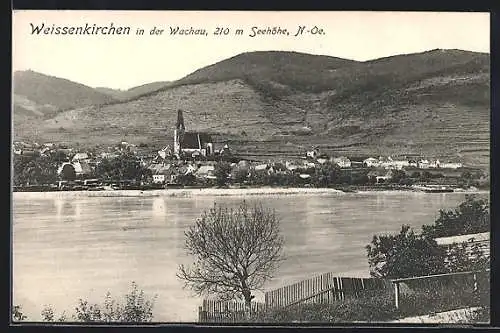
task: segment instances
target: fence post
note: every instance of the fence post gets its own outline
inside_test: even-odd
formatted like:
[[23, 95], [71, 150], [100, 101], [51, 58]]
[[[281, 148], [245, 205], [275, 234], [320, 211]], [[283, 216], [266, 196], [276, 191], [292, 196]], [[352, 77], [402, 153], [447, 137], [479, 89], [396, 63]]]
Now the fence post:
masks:
[[473, 276], [474, 284], [473, 291], [476, 292], [478, 291], [478, 286], [476, 273], [474, 273]]
[[399, 309], [399, 283], [398, 281], [394, 281], [393, 284], [394, 284], [395, 300], [395, 305], [396, 309]]
[[202, 306], [200, 306], [198, 307], [198, 311], [199, 317], [198, 322], [203, 322], [203, 310]]

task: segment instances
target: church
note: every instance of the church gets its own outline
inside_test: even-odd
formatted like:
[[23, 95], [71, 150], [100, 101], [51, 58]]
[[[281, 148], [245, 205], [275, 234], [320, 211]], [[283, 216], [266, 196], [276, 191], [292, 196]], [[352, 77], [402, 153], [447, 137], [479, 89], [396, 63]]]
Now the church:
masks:
[[185, 131], [184, 119], [183, 118], [182, 110], [178, 110], [178, 114], [176, 128], [174, 131], [174, 138], [173, 149], [174, 155], [179, 156], [183, 154], [190, 156], [200, 155], [205, 157], [210, 156], [214, 154], [213, 144], [211, 136], [209, 134], [200, 132], [189, 132]]

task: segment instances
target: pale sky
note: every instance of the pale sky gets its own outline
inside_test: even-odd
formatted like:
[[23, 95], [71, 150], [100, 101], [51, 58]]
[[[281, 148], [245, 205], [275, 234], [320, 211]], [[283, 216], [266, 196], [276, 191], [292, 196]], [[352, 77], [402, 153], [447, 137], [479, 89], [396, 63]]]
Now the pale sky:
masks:
[[[124, 89], [156, 81], [174, 81], [200, 68], [244, 52], [272, 50], [292, 51], [333, 56], [362, 61], [393, 55], [420, 52], [433, 49], [458, 49], [490, 53], [490, 13], [387, 12], [317, 12], [183, 11], [13, 11], [13, 70], [31, 70], [67, 79], [93, 87], [104, 87]], [[130, 35], [33, 35], [30, 24], [49, 26], [76, 26], [86, 25], [109, 26], [111, 21], [115, 27], [130, 26]], [[249, 36], [253, 26], [261, 28], [278, 27], [289, 29], [290, 36]], [[177, 26], [198, 29], [206, 29], [208, 36], [170, 36], [170, 27]], [[300, 24], [306, 26], [306, 31], [316, 26], [324, 30], [325, 35], [310, 35], [294, 36]], [[217, 27], [230, 29], [229, 35], [213, 35]], [[166, 30], [161, 35], [150, 36], [149, 31], [154, 27]], [[137, 28], [145, 29], [145, 35], [135, 35]], [[243, 29], [243, 35], [235, 36], [235, 29]]]

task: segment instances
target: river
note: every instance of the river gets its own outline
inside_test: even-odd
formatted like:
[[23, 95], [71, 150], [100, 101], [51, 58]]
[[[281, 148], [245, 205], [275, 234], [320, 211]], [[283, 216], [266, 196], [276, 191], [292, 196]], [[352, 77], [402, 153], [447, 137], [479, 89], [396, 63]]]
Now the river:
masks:
[[281, 221], [281, 226], [285, 241], [285, 258], [274, 278], [264, 288], [271, 289], [329, 271], [345, 276], [369, 276], [365, 247], [376, 233], [398, 232], [404, 223], [418, 229], [424, 224], [432, 224], [438, 214], [439, 209], [456, 207], [464, 198], [464, 194], [458, 193], [429, 194], [409, 192], [378, 193], [372, 192], [323, 195], [225, 196], [203, 196], [191, 198], [156, 197], [84, 197], [58, 198], [25, 196], [17, 192], [13, 201], [13, 292], [14, 304], [20, 304], [30, 319], [40, 320], [40, 312], [44, 305], [51, 305], [59, 315], [64, 310], [72, 313], [79, 297], [100, 303], [108, 290], [114, 296], [124, 295], [134, 280], [147, 295], [157, 295], [154, 310], [155, 321], [196, 321], [200, 299], [193, 296], [189, 290], [183, 290], [182, 284], [175, 276], [179, 264], [190, 262], [184, 251], [184, 230], [204, 211], [214, 204], [234, 206], [246, 198], [248, 202], [261, 201], [265, 206], [274, 208]]

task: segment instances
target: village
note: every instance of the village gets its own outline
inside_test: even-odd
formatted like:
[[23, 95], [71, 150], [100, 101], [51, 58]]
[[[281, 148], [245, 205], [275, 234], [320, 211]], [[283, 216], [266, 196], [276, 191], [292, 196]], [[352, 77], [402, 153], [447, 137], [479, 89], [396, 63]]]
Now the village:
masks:
[[[319, 148], [314, 147], [293, 159], [281, 160], [250, 160], [239, 157], [227, 143], [220, 143], [218, 148], [208, 133], [186, 131], [181, 109], [179, 110], [177, 123], [174, 132], [172, 144], [156, 151], [149, 147], [123, 142], [111, 147], [80, 150], [62, 144], [13, 142], [14, 161], [14, 190], [102, 190], [125, 189], [157, 189], [179, 186], [199, 186], [206, 187], [218, 185], [270, 185], [318, 187], [336, 185], [372, 185], [391, 184], [428, 192], [453, 192], [454, 188], [470, 184], [464, 184], [463, 180], [480, 179], [484, 176], [459, 162], [443, 162], [437, 159], [380, 156], [354, 160], [345, 156], [331, 156], [321, 152]], [[224, 169], [217, 174], [218, 166]]]

